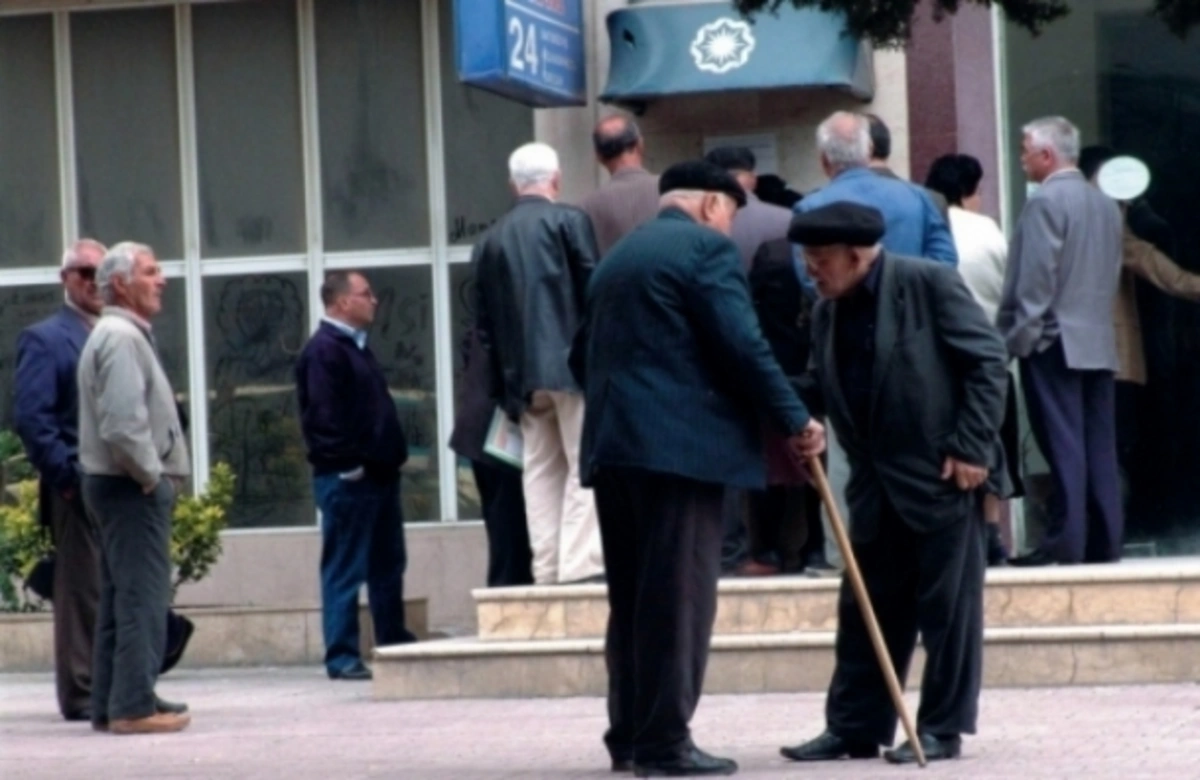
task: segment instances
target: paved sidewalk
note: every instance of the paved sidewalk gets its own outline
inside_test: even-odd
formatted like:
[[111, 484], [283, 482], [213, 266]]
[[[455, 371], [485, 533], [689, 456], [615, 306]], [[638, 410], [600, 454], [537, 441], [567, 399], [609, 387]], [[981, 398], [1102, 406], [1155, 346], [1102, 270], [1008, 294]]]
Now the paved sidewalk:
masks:
[[[317, 669], [175, 671], [159, 685], [162, 696], [189, 702], [195, 721], [179, 735], [122, 737], [93, 733], [87, 725], [61, 722], [54, 709], [53, 680], [47, 675], [0, 675], [0, 778], [106, 779], [126, 778], [284, 778], [288, 780], [372, 778], [608, 778], [607, 758], [599, 740], [606, 722], [601, 699], [376, 702], [369, 699], [369, 684], [327, 681]], [[1160, 686], [985, 691], [981, 735], [966, 740], [964, 760], [932, 765], [920, 778], [1144, 778], [1200, 778], [1200, 685]], [[700, 746], [738, 759], [743, 777], [891, 779], [918, 776], [916, 768], [898, 768], [874, 761], [799, 766], [780, 759], [777, 748], [814, 735], [822, 728], [822, 695], [705, 696], [694, 724]]]

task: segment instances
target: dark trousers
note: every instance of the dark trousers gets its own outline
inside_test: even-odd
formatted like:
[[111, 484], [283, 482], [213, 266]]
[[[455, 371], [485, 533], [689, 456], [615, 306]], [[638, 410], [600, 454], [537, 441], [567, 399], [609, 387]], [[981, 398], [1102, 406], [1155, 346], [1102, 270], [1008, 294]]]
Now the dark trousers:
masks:
[[747, 491], [727, 486], [723, 496], [721, 513], [722, 521], [721, 570], [726, 573], [735, 572], [749, 557], [749, 545], [747, 521]]
[[[890, 506], [885, 506], [877, 538], [852, 546], [900, 682], [903, 687], [919, 633], [927, 656], [916, 723], [919, 731], [945, 737], [975, 732], [982, 672], [983, 594], [985, 563], [985, 528], [978, 504], [960, 521], [932, 533], [918, 533], [909, 528]], [[877, 744], [892, 744], [898, 719], [851, 585], [844, 576], [839, 597], [835, 671], [825, 707], [829, 731], [851, 740]]]
[[810, 530], [806, 513], [806, 490], [805, 486], [773, 485], [764, 490], [749, 492], [750, 510], [747, 520], [747, 529], [750, 557], [760, 563], [778, 565], [783, 572], [803, 571]]
[[532, 584], [532, 556], [525, 508], [522, 472], [507, 466], [495, 465], [481, 461], [472, 461], [472, 469], [480, 497], [482, 513], [488, 540], [488, 562], [487, 587], [518, 586]]
[[314, 477], [315, 500], [321, 512], [322, 547], [320, 571], [326, 670], [331, 673], [341, 672], [361, 662], [358, 614], [358, 598], [361, 585], [366, 584], [377, 647], [415, 641], [415, 637], [406, 627], [402, 585], [407, 561], [401, 509], [399, 477], [379, 481], [368, 476], [352, 481], [331, 474]]
[[43, 490], [41, 498], [46, 501], [55, 548], [53, 596], [54, 645], [57, 699], [63, 717], [77, 717], [91, 709], [93, 639], [100, 598], [100, 543], [97, 528], [85, 510], [81, 493], [68, 500], [54, 490]]
[[1108, 371], [1079, 371], [1068, 368], [1060, 341], [1050, 348], [1021, 361], [1022, 385], [1033, 435], [1049, 464], [1052, 482], [1046, 533], [1041, 549], [1062, 563], [1117, 561], [1120, 557], [1124, 532], [1117, 460], [1114, 375]]
[[171, 565], [169, 551], [172, 511], [175, 499], [175, 488], [165, 479], [147, 496], [137, 482], [127, 477], [85, 476], [82, 487], [85, 505], [99, 531], [101, 545], [100, 568], [100, 604], [95, 638], [92, 686], [92, 721], [146, 718], [155, 713], [155, 686], [161, 666], [166, 637], [165, 616], [171, 600]]
[[722, 502], [726, 490], [721, 486], [637, 469], [607, 468], [598, 473], [594, 486], [607, 574], [610, 611], [606, 642], [606, 659], [609, 676], [608, 709], [611, 726], [604, 739], [613, 757], [645, 761], [676, 754], [690, 743], [689, 724], [701, 694], [716, 609], [717, 583], [720, 571]]

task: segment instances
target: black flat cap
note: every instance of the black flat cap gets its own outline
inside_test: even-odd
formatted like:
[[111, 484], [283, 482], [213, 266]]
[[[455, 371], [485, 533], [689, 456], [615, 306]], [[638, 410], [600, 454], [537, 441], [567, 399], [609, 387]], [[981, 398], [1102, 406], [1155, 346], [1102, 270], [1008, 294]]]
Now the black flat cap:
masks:
[[791, 242], [808, 246], [826, 246], [839, 244], [861, 247], [872, 246], [879, 242], [885, 231], [885, 223], [882, 215], [877, 209], [851, 202], [839, 201], [794, 216], [788, 230], [788, 238]]
[[746, 204], [746, 194], [732, 175], [717, 165], [701, 160], [678, 163], [670, 167], [660, 175], [659, 188], [660, 195], [677, 190], [694, 190], [725, 193], [735, 200], [739, 208]]

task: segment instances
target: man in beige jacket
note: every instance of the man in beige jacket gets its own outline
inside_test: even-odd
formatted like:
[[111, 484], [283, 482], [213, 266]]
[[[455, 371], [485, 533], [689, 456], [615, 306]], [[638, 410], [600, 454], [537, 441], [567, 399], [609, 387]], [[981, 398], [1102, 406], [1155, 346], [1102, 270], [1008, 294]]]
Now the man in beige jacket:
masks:
[[110, 249], [97, 270], [97, 283], [105, 306], [84, 347], [79, 364], [79, 460], [84, 474], [82, 488], [85, 507], [99, 531], [101, 551], [101, 598], [95, 639], [92, 690], [92, 724], [98, 730], [124, 734], [182, 731], [190, 721], [181, 704], [166, 708], [154, 693], [165, 642], [164, 616], [171, 598], [170, 532], [173, 504], [190, 470], [187, 442], [183, 434], [173, 392], [157, 355], [150, 319], [159, 313], [166, 283], [152, 249], [126, 241]]

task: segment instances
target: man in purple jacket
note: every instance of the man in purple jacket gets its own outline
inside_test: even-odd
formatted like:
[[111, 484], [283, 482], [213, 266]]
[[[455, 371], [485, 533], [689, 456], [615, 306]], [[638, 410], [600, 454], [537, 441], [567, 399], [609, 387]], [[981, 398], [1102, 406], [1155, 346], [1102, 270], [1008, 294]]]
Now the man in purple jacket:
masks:
[[406, 626], [402, 591], [406, 557], [400, 501], [400, 468], [407, 459], [407, 446], [383, 370], [367, 345], [367, 329], [373, 321], [378, 303], [365, 276], [358, 272], [334, 271], [328, 274], [320, 291], [326, 314], [297, 361], [296, 376], [301, 425], [314, 475], [314, 495], [322, 516], [322, 550], [320, 566], [326, 671], [331, 679], [370, 680], [372, 675], [362, 661], [359, 647], [358, 592], [365, 581], [378, 646], [416, 641]]

